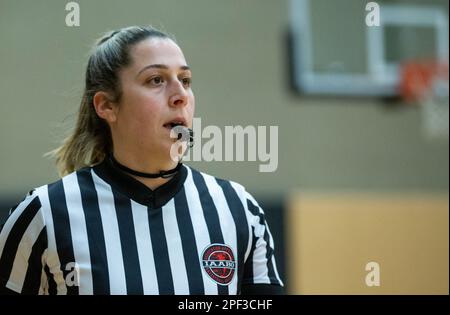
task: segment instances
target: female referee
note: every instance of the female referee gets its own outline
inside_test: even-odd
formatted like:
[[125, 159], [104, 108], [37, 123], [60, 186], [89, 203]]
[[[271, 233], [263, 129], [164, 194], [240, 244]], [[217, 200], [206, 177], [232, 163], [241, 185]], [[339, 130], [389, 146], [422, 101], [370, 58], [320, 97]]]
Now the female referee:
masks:
[[[11, 212], [0, 233], [0, 290], [5, 294], [227, 294], [283, 294], [283, 284], [278, 274], [274, 256], [274, 243], [262, 210], [252, 196], [239, 184], [213, 177], [182, 164], [171, 152], [175, 143], [185, 136], [180, 130], [191, 130], [195, 104], [191, 83], [192, 73], [181, 50], [172, 37], [152, 27], [127, 27], [107, 34], [97, 42], [88, 61], [83, 95], [75, 129], [53, 153], [62, 178], [56, 182], [33, 189]], [[173, 128], [178, 128], [179, 137], [173, 137]]]

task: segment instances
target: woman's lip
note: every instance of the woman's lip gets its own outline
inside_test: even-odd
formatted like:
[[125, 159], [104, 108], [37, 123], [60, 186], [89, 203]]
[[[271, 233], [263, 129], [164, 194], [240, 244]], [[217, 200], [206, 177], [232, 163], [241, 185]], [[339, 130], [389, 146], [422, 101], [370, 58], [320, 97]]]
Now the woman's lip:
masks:
[[166, 123], [168, 124], [164, 124], [163, 127], [169, 130], [171, 130], [177, 127], [188, 128], [185, 124], [173, 125], [170, 123]]
[[177, 123], [177, 124], [182, 126], [187, 127], [187, 123], [186, 119], [182, 116], [178, 116], [180, 117], [176, 117], [165, 123], [164, 126], [174, 124], [172, 123]]
[[169, 130], [171, 130], [177, 127], [188, 128], [189, 130], [189, 127], [184, 125], [180, 125], [174, 126], [173, 127], [169, 124], [165, 124], [164, 126], [163, 124], [163, 127]]

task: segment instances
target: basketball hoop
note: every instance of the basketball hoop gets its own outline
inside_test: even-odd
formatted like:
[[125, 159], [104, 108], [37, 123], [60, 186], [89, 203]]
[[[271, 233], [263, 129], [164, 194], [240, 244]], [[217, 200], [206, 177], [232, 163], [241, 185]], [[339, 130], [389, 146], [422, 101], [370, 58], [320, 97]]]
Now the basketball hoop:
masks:
[[448, 139], [449, 135], [449, 71], [448, 62], [442, 63], [431, 61], [414, 61], [402, 64], [401, 72], [400, 93], [406, 102], [413, 105], [419, 105], [422, 113], [423, 128], [426, 136], [429, 138], [443, 138]]

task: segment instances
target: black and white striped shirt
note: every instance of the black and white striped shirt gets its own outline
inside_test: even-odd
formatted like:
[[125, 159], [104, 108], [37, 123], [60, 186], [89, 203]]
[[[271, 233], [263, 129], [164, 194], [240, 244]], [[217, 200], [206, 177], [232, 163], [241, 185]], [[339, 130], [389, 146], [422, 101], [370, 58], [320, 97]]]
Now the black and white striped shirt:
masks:
[[114, 167], [107, 159], [98, 165], [81, 169], [51, 184], [34, 189], [11, 212], [0, 233], [0, 286], [19, 293], [38, 294], [239, 294], [244, 284], [264, 284], [283, 285], [277, 271], [274, 255], [274, 243], [262, 210], [252, 196], [239, 184], [210, 176], [183, 165], [179, 172], [167, 183], [152, 191], [143, 184]]

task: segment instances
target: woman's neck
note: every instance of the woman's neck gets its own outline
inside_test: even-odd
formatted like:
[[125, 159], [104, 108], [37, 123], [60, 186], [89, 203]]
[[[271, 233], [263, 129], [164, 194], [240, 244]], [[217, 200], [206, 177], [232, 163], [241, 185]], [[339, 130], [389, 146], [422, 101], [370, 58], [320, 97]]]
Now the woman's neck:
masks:
[[142, 183], [149, 188], [149, 189], [154, 190], [166, 183], [171, 179], [169, 178], [145, 178], [137, 176], [130, 174], [130, 176], [131, 176], [137, 180]]
[[[132, 156], [126, 156], [125, 154], [121, 154], [117, 152], [113, 152], [113, 156], [116, 161], [129, 169], [143, 173], [153, 174], [157, 174], [161, 171], [167, 171], [173, 169], [177, 166], [177, 162], [170, 159], [163, 161], [154, 159], [150, 159], [146, 158], [145, 159], [139, 158]], [[153, 190], [168, 182], [172, 177], [164, 178], [160, 177], [154, 178], [148, 178], [139, 176], [132, 174], [128, 174], [142, 183], [149, 188]]]

